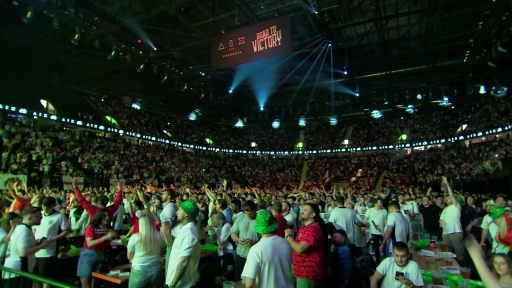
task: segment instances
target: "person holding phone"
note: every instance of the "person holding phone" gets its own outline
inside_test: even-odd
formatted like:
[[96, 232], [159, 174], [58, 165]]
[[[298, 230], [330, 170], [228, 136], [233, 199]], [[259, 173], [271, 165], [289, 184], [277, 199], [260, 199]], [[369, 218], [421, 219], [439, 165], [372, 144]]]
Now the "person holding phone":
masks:
[[396, 242], [393, 248], [392, 256], [385, 259], [379, 264], [374, 274], [371, 278], [371, 288], [378, 288], [378, 282], [382, 280], [382, 287], [389, 288], [401, 288], [406, 287], [410, 288], [415, 287], [422, 287], [424, 284], [419, 265], [415, 262], [409, 259], [410, 254], [407, 244], [403, 242]]

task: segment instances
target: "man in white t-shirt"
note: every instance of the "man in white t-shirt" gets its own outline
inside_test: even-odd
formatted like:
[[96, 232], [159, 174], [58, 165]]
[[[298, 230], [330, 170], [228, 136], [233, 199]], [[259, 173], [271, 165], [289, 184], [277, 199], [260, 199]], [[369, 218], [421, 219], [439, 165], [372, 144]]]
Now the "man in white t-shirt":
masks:
[[344, 203], [345, 201], [344, 197], [339, 196], [336, 200], [337, 207], [332, 210], [328, 221], [337, 224], [343, 228], [347, 234], [350, 243], [354, 243], [354, 225], [365, 226], [364, 224], [360, 222], [354, 210], [344, 207]]
[[[482, 220], [481, 227], [482, 231], [480, 243], [481, 246], [485, 246], [487, 241], [493, 244], [493, 240], [491, 235], [489, 235], [489, 226], [493, 221], [493, 220], [490, 214], [486, 214], [483, 218]], [[496, 205], [493, 200], [488, 200], [484, 206], [487, 212], [490, 212], [491, 208], [495, 206]]]
[[412, 239], [413, 235], [412, 226], [412, 220], [419, 214], [419, 210], [417, 204], [418, 203], [412, 202], [412, 203], [405, 200], [405, 198], [402, 194], [398, 196], [398, 201], [400, 206], [400, 210], [403, 215], [405, 216], [409, 223], [409, 239]]
[[278, 227], [278, 222], [269, 211], [262, 211], [256, 215], [256, 225], [255, 229], [257, 233], [261, 234], [261, 238], [259, 242], [252, 246], [250, 250], [241, 276], [245, 278], [245, 287], [263, 288], [295, 288], [293, 277], [291, 272], [292, 258], [292, 250], [287, 240], [274, 234]]
[[450, 250], [454, 249], [458, 259], [462, 260], [464, 255], [464, 250], [463, 245], [460, 244], [463, 242], [463, 233], [461, 222], [461, 207], [454, 195], [447, 178], [443, 176], [442, 180], [447, 190], [449, 195], [444, 199], [446, 206], [440, 216], [440, 225], [443, 229], [443, 240], [446, 244]]
[[282, 202], [282, 215], [283, 217], [287, 222], [289, 228], [295, 231], [295, 229], [296, 217], [294, 216], [290, 207], [290, 204], [287, 202]]
[[[47, 197], [42, 200], [43, 216], [40, 225], [31, 227], [35, 234], [36, 241], [47, 239], [51, 244], [44, 249], [42, 249], [35, 253], [36, 261], [34, 272], [38, 276], [50, 279], [54, 277], [57, 272], [55, 269], [55, 265], [57, 265], [59, 247], [57, 241], [63, 238], [72, 231], [68, 226], [68, 221], [64, 215], [54, 209], [56, 205], [56, 199], [52, 197]], [[45, 284], [43, 287], [47, 288], [51, 286]]]
[[[163, 226], [166, 225], [170, 227], [175, 227], [174, 222], [176, 217], [177, 209], [176, 205], [173, 201], [174, 192], [171, 189], [167, 190], [167, 189], [162, 192], [162, 199], [163, 207], [160, 216], [161, 225]], [[165, 269], [167, 269], [169, 259], [171, 251], [170, 246], [167, 247], [166, 254], [166, 264]], [[171, 242], [167, 244], [172, 246], [172, 242]]]
[[383, 280], [381, 287], [390, 288], [415, 287], [422, 287], [424, 284], [419, 265], [415, 262], [409, 259], [410, 254], [407, 244], [403, 242], [396, 242], [393, 248], [392, 257], [389, 257], [383, 260], [377, 268], [374, 274], [371, 278], [371, 288], [377, 288], [379, 280]]
[[[195, 224], [199, 211], [197, 204], [191, 200], [187, 200], [180, 203], [176, 220], [181, 224], [181, 228], [173, 243], [166, 271], [166, 278], [165, 283], [171, 288], [189, 288], [195, 285], [199, 277], [198, 269], [201, 253], [200, 245], [197, 228]], [[164, 231], [165, 238], [169, 237], [169, 234]], [[163, 230], [169, 229], [166, 223]]]
[[364, 221], [366, 223], [369, 225], [369, 230], [373, 241], [373, 245], [377, 266], [380, 262], [380, 254], [378, 248], [382, 243], [383, 237], [381, 233], [386, 225], [387, 211], [383, 207], [383, 203], [381, 199], [376, 199], [373, 207], [367, 210]]
[[[28, 273], [33, 273], [36, 262], [35, 256], [34, 254], [41, 249], [47, 248], [52, 242], [48, 240], [43, 240], [38, 244], [32, 231], [32, 227], [40, 224], [42, 216], [41, 209], [35, 208], [31, 208], [23, 211], [22, 214], [23, 221], [16, 226], [11, 236], [8, 246], [5, 261], [3, 266], [15, 270], [19, 270]], [[2, 284], [6, 287], [12, 286], [13, 287], [25, 287], [20, 282], [24, 281], [22, 277], [21, 279], [15, 274], [7, 272], [2, 272]], [[16, 279], [11, 280], [11, 278], [18, 278]], [[13, 283], [8, 283], [12, 281]]]
[[[398, 242], [402, 242], [407, 243], [409, 234], [409, 225], [408, 221], [404, 215], [400, 211], [400, 206], [397, 201], [392, 201], [388, 204], [388, 208], [389, 214], [387, 215], [386, 226], [385, 231], [383, 237], [383, 242], [379, 247], [379, 251], [384, 251], [385, 255], [390, 255], [393, 250], [394, 243]], [[385, 249], [386, 245], [389, 248]]]

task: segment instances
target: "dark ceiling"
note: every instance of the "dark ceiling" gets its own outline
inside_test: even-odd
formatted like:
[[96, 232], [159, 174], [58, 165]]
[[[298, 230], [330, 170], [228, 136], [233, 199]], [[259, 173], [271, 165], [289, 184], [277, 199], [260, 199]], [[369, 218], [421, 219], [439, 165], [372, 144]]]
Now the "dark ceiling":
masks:
[[[127, 96], [140, 103], [143, 109], [182, 116], [199, 107], [205, 117], [231, 119], [237, 117], [260, 118], [306, 115], [315, 117], [352, 114], [364, 111], [411, 104], [424, 107], [438, 107], [430, 102], [449, 94], [452, 102], [470, 101], [479, 95], [474, 92], [479, 84], [508, 84], [505, 76], [510, 69], [510, 55], [503, 51], [508, 50], [511, 24], [508, 13], [511, 5], [509, 0], [333, 0], [329, 1], [301, 0], [185, 0], [178, 1], [123, 0], [52, 0], [14, 1], [0, 0], [2, 13], [0, 21], [4, 52], [1, 60], [4, 67], [2, 78], [4, 87], [11, 87], [11, 101], [31, 101], [44, 96], [71, 109], [89, 109], [84, 97], [90, 95], [114, 97]], [[250, 86], [245, 83], [232, 94], [228, 93], [236, 68], [217, 71], [210, 70], [210, 39], [218, 34], [286, 14], [292, 14], [292, 35], [294, 50], [298, 51], [312, 43], [313, 38], [332, 42], [332, 59], [328, 52], [324, 65], [316, 64], [305, 78], [320, 50], [314, 51], [315, 45], [288, 60], [280, 68], [276, 83], [282, 82], [266, 103], [264, 113], [260, 111]], [[29, 8], [33, 12], [30, 23], [23, 23]], [[335, 93], [331, 95], [331, 70], [333, 70]], [[144, 35], [158, 48], [153, 52]], [[418, 93], [426, 96], [421, 100], [415, 98]], [[145, 70], [136, 71], [143, 63]], [[315, 85], [316, 74], [321, 80]], [[357, 88], [360, 96], [353, 95]]]

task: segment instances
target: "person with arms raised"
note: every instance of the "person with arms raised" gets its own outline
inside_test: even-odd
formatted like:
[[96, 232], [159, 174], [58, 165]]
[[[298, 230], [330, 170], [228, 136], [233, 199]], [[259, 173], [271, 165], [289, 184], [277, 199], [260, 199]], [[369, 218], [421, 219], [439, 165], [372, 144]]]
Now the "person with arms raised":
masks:
[[96, 206], [87, 201], [80, 191], [75, 185], [75, 177], [72, 180], [72, 186], [74, 190], [76, 199], [80, 204], [85, 211], [90, 215], [91, 219], [95, 216], [98, 211], [105, 209], [109, 212], [111, 218], [115, 214], [123, 200], [122, 192], [121, 187], [118, 181], [117, 188], [118, 192], [116, 198], [111, 206], [107, 207], [109, 200], [106, 196], [103, 195], [99, 197], [99, 200]]
[[292, 260], [292, 250], [286, 240], [275, 234], [278, 229], [279, 224], [277, 219], [268, 211], [262, 211], [256, 215], [256, 224], [255, 231], [261, 235], [262, 239], [250, 249], [242, 275], [245, 279], [245, 287], [248, 288], [295, 288], [291, 271]]
[[458, 261], [463, 261], [464, 251], [463, 247], [461, 244], [463, 241], [463, 231], [461, 223], [461, 206], [457, 200], [454, 196], [450, 184], [445, 176], [443, 176], [442, 181], [446, 187], [449, 195], [445, 197], [444, 201], [447, 205], [441, 214], [439, 222], [441, 227], [443, 228], [443, 240], [447, 245], [450, 251], [454, 249], [457, 256]]

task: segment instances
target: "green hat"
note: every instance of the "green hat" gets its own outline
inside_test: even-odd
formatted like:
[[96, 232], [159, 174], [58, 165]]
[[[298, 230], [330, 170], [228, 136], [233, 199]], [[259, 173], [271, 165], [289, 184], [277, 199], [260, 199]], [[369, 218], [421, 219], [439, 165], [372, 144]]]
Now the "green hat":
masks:
[[107, 193], [107, 197], [110, 201], [114, 200], [114, 198], [112, 194], [110, 192], [108, 195]]
[[271, 198], [269, 197], [265, 197], [264, 200], [267, 201], [271, 201]]
[[185, 213], [188, 217], [195, 220], [199, 212], [199, 208], [196, 203], [192, 200], [187, 200], [180, 203], [179, 206]]
[[500, 206], [495, 206], [490, 210], [490, 214], [493, 220], [495, 220], [502, 216], [509, 211], [506, 210], [506, 209]]
[[278, 227], [278, 222], [277, 220], [270, 211], [268, 211], [264, 210], [257, 214], [256, 218], [256, 222], [255, 231], [260, 234], [270, 234], [276, 231]]

